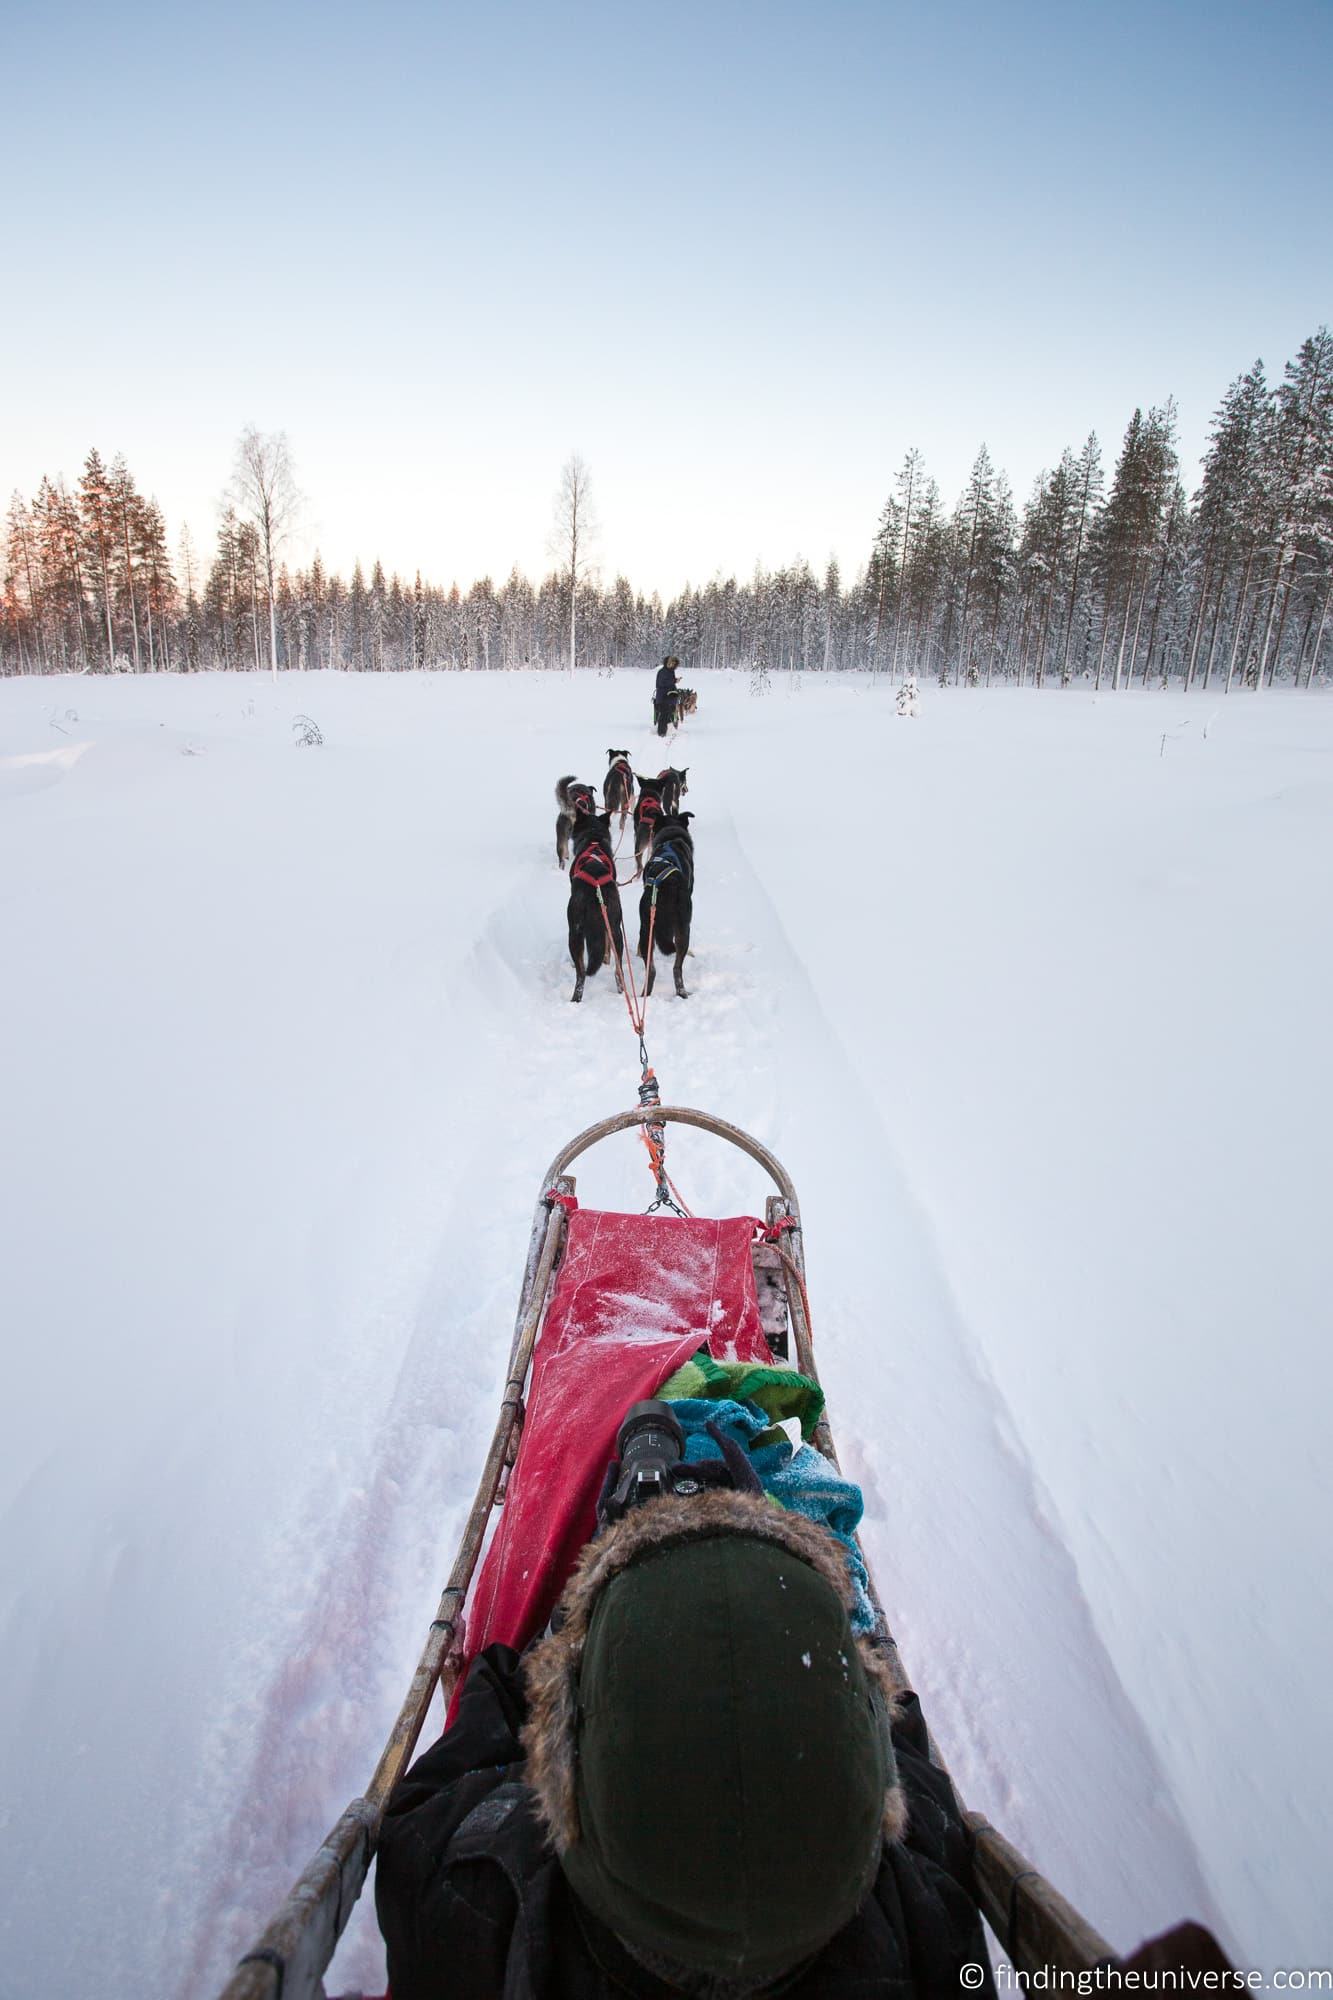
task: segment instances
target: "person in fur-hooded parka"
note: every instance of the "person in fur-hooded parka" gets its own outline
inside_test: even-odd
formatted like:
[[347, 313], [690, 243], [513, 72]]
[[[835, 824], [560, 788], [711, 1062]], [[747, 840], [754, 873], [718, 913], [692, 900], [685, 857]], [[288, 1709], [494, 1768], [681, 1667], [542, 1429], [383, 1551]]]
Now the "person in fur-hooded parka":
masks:
[[816, 2000], [872, 1988], [897, 2000], [957, 1990], [963, 1964], [987, 1965], [971, 1888], [967, 1840], [948, 1781], [932, 1766], [915, 1696], [893, 1695], [874, 1645], [852, 1637], [844, 1553], [823, 1528], [748, 1492], [648, 1500], [586, 1547], [547, 1635], [521, 1660], [509, 1647], [489, 1646], [472, 1665], [454, 1724], [403, 1780], [390, 1803], [380, 1843], [376, 1895], [394, 2000], [608, 2000], [621, 1993], [659, 2000], [681, 1993], [725, 2000], [766, 1993]]

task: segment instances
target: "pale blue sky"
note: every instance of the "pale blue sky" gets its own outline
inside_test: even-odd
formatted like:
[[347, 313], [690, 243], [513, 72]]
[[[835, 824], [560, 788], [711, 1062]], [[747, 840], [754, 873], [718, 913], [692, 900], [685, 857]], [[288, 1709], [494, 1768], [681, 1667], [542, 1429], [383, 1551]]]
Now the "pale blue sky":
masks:
[[1110, 463], [1132, 408], [1176, 394], [1190, 484], [1217, 398], [1258, 354], [1275, 375], [1303, 337], [1333, 316], [1333, 174], [1329, 173], [1333, 6], [1326, 0], [1252, 4], [878, 4], [434, 5], [69, 6], [56, 1], [5, 23], [3, 141], [8, 192], [0, 305], [0, 485], [32, 494], [42, 471], [75, 477], [89, 444], [126, 454], [139, 480], [208, 550], [235, 437], [246, 423], [288, 430], [308, 504], [305, 541], [345, 570], [357, 555], [442, 581], [542, 567], [560, 463], [576, 447], [591, 466], [602, 523], [601, 563], [650, 590], [802, 554], [858, 566], [902, 453], [918, 444], [951, 505], [983, 438], [1023, 500], [1037, 471], [1096, 428]]

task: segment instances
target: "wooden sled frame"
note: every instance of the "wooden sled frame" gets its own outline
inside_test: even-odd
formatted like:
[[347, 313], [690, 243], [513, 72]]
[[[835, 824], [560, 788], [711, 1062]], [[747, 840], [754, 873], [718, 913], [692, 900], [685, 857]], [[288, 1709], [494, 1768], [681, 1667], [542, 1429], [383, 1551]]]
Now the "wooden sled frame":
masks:
[[[326, 2000], [322, 1978], [368, 1874], [389, 1797], [413, 1753], [437, 1685], [447, 1705], [463, 1664], [462, 1613], [492, 1508], [499, 1503], [519, 1445], [528, 1372], [567, 1231], [567, 1210], [548, 1196], [576, 1190], [567, 1169], [583, 1152], [608, 1137], [652, 1121], [693, 1126], [730, 1142], [764, 1169], [779, 1191], [767, 1201], [767, 1221], [789, 1220], [782, 1247], [802, 1282], [786, 1286], [782, 1258], [767, 1245], [755, 1245], [755, 1272], [765, 1333], [776, 1352], [785, 1355], [789, 1320], [799, 1372], [818, 1380], [805, 1301], [802, 1230], [795, 1186], [777, 1158], [743, 1129], [697, 1109], [671, 1106], [629, 1109], [585, 1129], [556, 1156], [543, 1180], [535, 1214], [499, 1416], [458, 1551], [405, 1699], [364, 1795], [349, 1804], [253, 1948], [240, 1960], [220, 2000]], [[1120, 1963], [1112, 1948], [1009, 1842], [958, 1798], [971, 1837], [978, 1907], [1013, 1965], [1028, 1974], [1047, 1966], [1074, 1973]], [[874, 1637], [902, 1688], [909, 1683], [872, 1578], [868, 1587], [877, 1622]], [[838, 1464], [826, 1410], [812, 1437], [817, 1450]], [[932, 1738], [932, 1759], [949, 1775]]]

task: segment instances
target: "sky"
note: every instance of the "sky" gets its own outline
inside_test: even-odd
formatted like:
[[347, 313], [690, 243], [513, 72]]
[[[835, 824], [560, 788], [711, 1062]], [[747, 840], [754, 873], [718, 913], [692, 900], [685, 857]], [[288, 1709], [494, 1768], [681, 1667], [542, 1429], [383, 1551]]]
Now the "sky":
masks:
[[519, 3], [256, 6], [68, 5], [58, 0], [6, 21], [5, 153], [10, 194], [0, 299], [0, 497], [79, 470], [90, 446], [126, 456], [138, 482], [208, 555], [239, 432], [286, 431], [306, 504], [290, 554], [348, 571], [355, 559], [444, 583], [550, 567], [553, 497], [571, 451], [592, 471], [600, 570], [650, 592], [804, 557], [857, 571], [904, 452], [918, 446], [951, 507], [983, 440], [1023, 502], [1036, 475], [1096, 429], [1110, 467], [1132, 409], [1177, 397], [1184, 476], [1193, 487], [1211, 415], [1228, 383], [1260, 356], [1272, 376], [1333, 310], [1333, 202], [1327, 81], [1333, 70], [1333, 0], [904, 5], [895, 0], [676, 0], [672, 6]]

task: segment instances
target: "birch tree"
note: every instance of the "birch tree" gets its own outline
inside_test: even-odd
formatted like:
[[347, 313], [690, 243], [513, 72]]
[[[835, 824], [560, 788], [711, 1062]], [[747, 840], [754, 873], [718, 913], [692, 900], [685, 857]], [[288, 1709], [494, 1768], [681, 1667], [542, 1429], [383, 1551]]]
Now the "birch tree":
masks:
[[267, 602], [269, 633], [269, 661], [273, 681], [277, 679], [277, 630], [276, 579], [278, 555], [293, 530], [300, 503], [286, 433], [264, 434], [249, 426], [239, 439], [228, 496], [233, 506], [255, 531]]
[[592, 569], [592, 552], [598, 529], [591, 498], [591, 482], [588, 468], [578, 453], [572, 453], [562, 470], [561, 483], [555, 500], [552, 548], [559, 562], [569, 595], [569, 672], [574, 673], [577, 657], [577, 602], [580, 583]]

